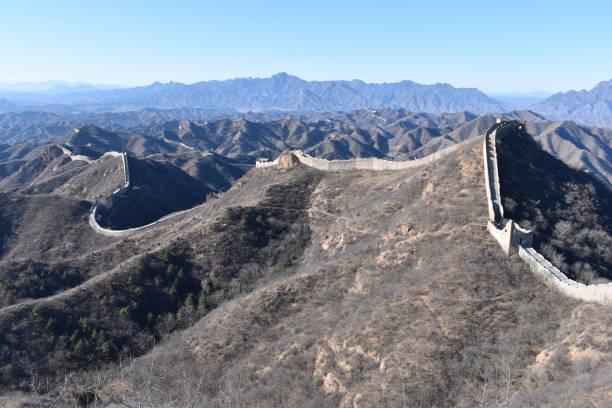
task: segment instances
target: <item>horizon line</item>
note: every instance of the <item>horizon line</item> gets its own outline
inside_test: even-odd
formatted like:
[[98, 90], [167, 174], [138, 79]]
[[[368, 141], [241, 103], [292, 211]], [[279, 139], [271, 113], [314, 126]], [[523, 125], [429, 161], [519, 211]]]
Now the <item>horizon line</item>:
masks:
[[156, 84], [163, 84], [165, 85], [174, 83], [184, 85], [192, 85], [204, 82], [219, 82], [244, 79], [268, 79], [284, 74], [290, 77], [296, 78], [308, 82], [331, 82], [340, 81], [351, 82], [356, 81], [368, 84], [395, 84], [403, 82], [411, 82], [420, 85], [432, 86], [435, 85], [448, 85], [458, 89], [476, 89], [485, 94], [504, 96], [521, 95], [538, 93], [550, 96], [557, 93], [563, 93], [571, 91], [590, 91], [600, 83], [608, 80], [599, 80], [590, 88], [575, 89], [569, 88], [554, 91], [538, 89], [534, 90], [513, 91], [507, 90], [493, 90], [482, 88], [475, 86], [459, 86], [452, 83], [443, 81], [430, 83], [404, 79], [392, 81], [368, 81], [357, 78], [347, 79], [315, 79], [305, 78], [282, 71], [266, 76], [240, 76], [228, 77], [220, 79], [213, 78], [193, 81], [169, 80], [165, 81], [161, 80], [155, 80], [151, 82], [136, 83], [132, 82], [89, 82], [85, 80], [77, 80], [73, 81], [58, 79], [33, 80], [7, 81], [0, 81], [0, 92], [1, 91], [20, 93], [35, 93], [41, 91], [21, 91], [5, 89], [1, 89], [1, 85], [40, 84], [56, 82], [72, 85], [87, 85], [97, 87], [117, 87], [117, 89], [125, 89], [150, 86]]

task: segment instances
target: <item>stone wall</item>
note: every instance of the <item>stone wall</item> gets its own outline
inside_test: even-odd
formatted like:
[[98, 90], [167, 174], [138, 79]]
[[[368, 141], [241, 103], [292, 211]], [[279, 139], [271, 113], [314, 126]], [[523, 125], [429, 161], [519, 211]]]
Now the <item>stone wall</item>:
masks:
[[585, 301], [603, 304], [612, 304], [612, 284], [585, 285], [568, 278], [545, 258], [531, 247], [518, 246], [518, 256], [529, 265], [530, 269], [544, 281], [554, 287], [567, 296]]
[[489, 220], [486, 228], [496, 240], [507, 255], [517, 254], [521, 259], [527, 263], [532, 271], [548, 284], [554, 287], [567, 296], [585, 301], [606, 304], [612, 304], [612, 284], [586, 285], [570, 279], [532, 247], [533, 235], [531, 231], [522, 228], [513, 220], [504, 218], [503, 206], [501, 202], [501, 196], [497, 163], [496, 139], [498, 132], [514, 129], [521, 131], [524, 125], [516, 121], [503, 121], [496, 124], [486, 133], [483, 144], [484, 169]]
[[432, 154], [420, 159], [404, 161], [393, 161], [376, 158], [362, 158], [343, 160], [330, 160], [315, 158], [306, 154], [299, 150], [291, 152], [304, 164], [320, 170], [329, 171], [364, 170], [376, 170], [380, 171], [389, 170], [399, 170], [418, 167], [435, 162], [442, 157], [457, 150], [465, 144], [465, 141]]
[[278, 158], [273, 161], [270, 161], [261, 159], [257, 159], [256, 162], [255, 167], [258, 168], [264, 168], [277, 167], [279, 158]]
[[[457, 150], [468, 142], [466, 141], [454, 145], [439, 151], [420, 159], [404, 161], [393, 161], [377, 158], [360, 158], [344, 160], [329, 160], [313, 157], [299, 150], [295, 150], [290, 152], [304, 165], [325, 171], [369, 170], [376, 170], [380, 171], [389, 170], [399, 170], [419, 167], [436, 161], [442, 157]], [[279, 158], [273, 161], [257, 160], [256, 167], [260, 168], [279, 167]]]
[[[201, 206], [197, 206], [189, 209], [176, 212], [167, 215], [149, 224], [142, 226], [128, 229], [118, 230], [114, 230], [102, 227], [98, 222], [98, 211], [99, 205], [96, 201], [92, 206], [89, 216], [89, 221], [90, 225], [96, 232], [106, 236], [117, 237], [123, 237], [158, 226], [171, 224], [177, 216], [191, 211], [195, 211]], [[122, 158], [122, 164], [124, 171], [124, 185], [120, 188], [114, 191], [109, 198], [110, 206], [114, 205], [116, 199], [122, 195], [129, 191], [131, 185], [130, 176], [128, 155], [125, 153], [110, 152], [105, 154]]]
[[[524, 124], [516, 121], [499, 121], [486, 133], [483, 144], [483, 155], [487, 203], [489, 218], [487, 229], [498, 242], [508, 256], [516, 254], [529, 265], [530, 269], [545, 281], [566, 295], [581, 300], [606, 304], [612, 304], [612, 284], [587, 285], [571, 280], [541, 255], [532, 248], [533, 232], [522, 228], [513, 220], [504, 218], [504, 214], [501, 196], [497, 159], [496, 138], [499, 131], [523, 130]], [[458, 149], [467, 142], [463, 142], [420, 159], [396, 162], [375, 158], [362, 158], [346, 160], [328, 160], [312, 157], [298, 150], [290, 153], [303, 164], [324, 171], [368, 170], [398, 170], [417, 167], [431, 163]], [[110, 236], [121, 237], [159, 225], [170, 223], [176, 216], [193, 210], [198, 207], [170, 214], [148, 225], [124, 230], [112, 230], [101, 227], [96, 219], [98, 204], [94, 203], [89, 218], [90, 225], [99, 233]], [[111, 197], [111, 206], [115, 199], [130, 189], [129, 164], [127, 154], [123, 152], [122, 159], [124, 170], [124, 186], [114, 192]], [[279, 167], [279, 158], [273, 161], [256, 160], [256, 168]], [[112, 155], [120, 155], [112, 151]]]
[[[126, 193], [130, 188], [130, 179], [128, 158], [127, 153], [115, 154], [117, 152], [111, 152], [104, 155], [120, 156], [122, 164], [124, 177], [124, 182], [123, 186], [113, 192], [109, 198], [108, 196], [108, 206], [112, 207], [118, 198]], [[89, 220], [90, 226], [97, 232], [109, 236], [121, 236], [120, 231], [118, 231], [107, 229], [99, 225], [98, 221], [99, 215], [98, 213], [99, 203], [95, 201], [90, 211]]]

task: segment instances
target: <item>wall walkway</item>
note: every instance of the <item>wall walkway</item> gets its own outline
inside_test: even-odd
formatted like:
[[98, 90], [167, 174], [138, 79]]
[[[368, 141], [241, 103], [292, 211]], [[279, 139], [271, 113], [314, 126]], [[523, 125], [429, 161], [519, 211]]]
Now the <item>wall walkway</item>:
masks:
[[[376, 158], [360, 158], [344, 160], [329, 160], [313, 157], [299, 150], [290, 151], [304, 165], [325, 171], [369, 170], [377, 170], [381, 171], [388, 170], [399, 170], [418, 167], [432, 163], [465, 145], [468, 141], [465, 141], [441, 150], [420, 159], [404, 161], [393, 161]], [[256, 168], [262, 168], [277, 167], [279, 163], [279, 157], [275, 161], [270, 161], [256, 160]]]
[[570, 279], [532, 247], [532, 232], [522, 228], [513, 220], [504, 218], [503, 206], [501, 202], [501, 197], [497, 157], [496, 138], [500, 132], [513, 131], [521, 131], [524, 125], [516, 121], [501, 121], [489, 129], [485, 136], [483, 144], [483, 152], [486, 190], [489, 218], [487, 229], [494, 237], [507, 255], [517, 254], [524, 261], [528, 264], [531, 270], [548, 284], [556, 288], [562, 293], [576, 299], [603, 304], [612, 304], [612, 284], [586, 285]]
[[[98, 211], [99, 206], [96, 201], [92, 206], [89, 216], [89, 224], [96, 232], [106, 236], [117, 237], [123, 237], [128, 236], [134, 233], [144, 231], [157, 226], [166, 225], [174, 222], [174, 218], [182, 214], [192, 211], [196, 211], [201, 205], [189, 209], [175, 212], [167, 215], [149, 224], [134, 228], [119, 230], [115, 230], [102, 227], [98, 221], [99, 216]], [[124, 183], [122, 187], [114, 191], [109, 199], [110, 205], [114, 205], [115, 200], [127, 192], [131, 187], [129, 166], [129, 162], [127, 153], [109, 152], [104, 155], [109, 155], [121, 157], [124, 177]]]
[[[486, 228], [498, 242], [508, 256], [516, 254], [529, 265], [530, 269], [547, 283], [555, 287], [564, 294], [577, 299], [604, 304], [612, 304], [612, 284], [587, 285], [571, 280], [532, 247], [533, 235], [531, 231], [522, 228], [513, 220], [505, 218], [501, 196], [496, 137], [502, 132], [523, 130], [524, 125], [517, 121], [499, 121], [488, 130], [484, 138], [483, 145], [484, 172], [489, 220]], [[344, 160], [328, 160], [312, 157], [299, 150], [290, 152], [303, 164], [324, 171], [369, 170], [399, 170], [418, 167], [435, 161], [459, 149], [466, 141], [442, 150], [421, 159], [397, 162], [375, 158], [363, 158]], [[94, 203], [89, 218], [90, 225], [97, 232], [108, 236], [121, 237], [159, 225], [171, 222], [174, 217], [193, 210], [198, 207], [170, 214], [148, 225], [124, 230], [112, 230], [101, 227], [97, 220], [98, 203]], [[112, 205], [116, 199], [129, 190], [130, 186], [129, 163], [127, 153], [121, 153], [124, 172], [124, 185], [113, 193], [110, 199]], [[279, 167], [279, 158], [273, 161], [256, 160], [256, 168]]]
[[[124, 183], [122, 187], [114, 191], [109, 199], [109, 205], [113, 206], [118, 198], [130, 190], [130, 179], [128, 158], [127, 153], [115, 154], [117, 152], [111, 152], [106, 155], [120, 156], [122, 163], [124, 179]], [[92, 228], [98, 233], [109, 236], [122, 236], [121, 231], [112, 230], [103, 227], [97, 222], [100, 216], [98, 212], [99, 204], [96, 200], [92, 206], [89, 216], [89, 222]]]

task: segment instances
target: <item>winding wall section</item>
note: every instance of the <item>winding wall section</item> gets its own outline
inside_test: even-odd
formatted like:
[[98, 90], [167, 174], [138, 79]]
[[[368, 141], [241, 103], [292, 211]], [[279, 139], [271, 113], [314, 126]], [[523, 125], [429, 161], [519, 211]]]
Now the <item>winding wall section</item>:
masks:
[[[120, 153], [114, 152], [110, 152], [106, 155], [113, 155], [121, 157], [124, 177], [124, 182], [123, 186], [113, 192], [112, 195], [108, 198], [110, 206], [113, 206], [118, 198], [130, 190], [130, 179], [128, 157], [126, 152]], [[98, 221], [100, 215], [98, 212], [99, 204], [96, 200], [92, 206], [89, 217], [89, 222], [92, 228], [98, 233], [109, 236], [122, 236], [121, 231], [117, 231], [105, 228], [100, 225]]]
[[501, 200], [496, 144], [496, 137], [499, 132], [512, 130], [521, 131], [524, 125], [516, 121], [500, 121], [486, 132], [483, 144], [484, 167], [489, 215], [487, 229], [493, 235], [507, 255], [517, 254], [521, 259], [527, 263], [532, 271], [546, 282], [566, 295], [577, 299], [604, 304], [612, 304], [612, 284], [586, 285], [570, 279], [532, 247], [532, 232], [522, 228], [513, 220], [504, 218], [503, 206]]
[[[100, 214], [98, 213], [99, 203], [95, 202], [92, 206], [89, 216], [89, 224], [96, 232], [106, 236], [117, 237], [123, 237], [155, 227], [168, 224], [174, 222], [174, 218], [180, 215], [188, 212], [197, 210], [201, 205], [188, 209], [171, 213], [151, 223], [138, 227], [119, 230], [115, 230], [102, 227], [99, 223]], [[127, 153], [110, 152], [105, 154], [120, 157], [122, 158], [122, 165], [124, 172], [124, 183], [122, 187], [114, 191], [108, 199], [109, 205], [114, 205], [117, 199], [128, 191], [131, 187], [129, 166], [129, 162]]]
[[[496, 143], [497, 134], [502, 131], [521, 131], [525, 125], [517, 121], [499, 121], [485, 135], [483, 145], [484, 170], [489, 221], [486, 228], [498, 242], [507, 255], [516, 254], [529, 265], [530, 269], [547, 283], [555, 287], [564, 294], [577, 299], [604, 304], [612, 304], [612, 284], [587, 285], [571, 280], [532, 247], [533, 232], [522, 228], [513, 220], [505, 218], [501, 198]], [[459, 149], [467, 141], [452, 146], [420, 159], [398, 162], [375, 158], [363, 158], [344, 160], [328, 160], [312, 157], [299, 150], [290, 152], [303, 164], [324, 171], [369, 170], [399, 170], [417, 167], [431, 163]], [[120, 237], [170, 222], [178, 215], [194, 210], [198, 207], [170, 214], [148, 225], [124, 230], [113, 230], [101, 227], [97, 219], [98, 202], [93, 204], [89, 219], [90, 224], [96, 232], [109, 236]], [[113, 193], [110, 199], [110, 205], [114, 204], [115, 200], [130, 189], [129, 163], [127, 153], [111, 153], [122, 157], [124, 173], [124, 185]], [[279, 166], [280, 157], [273, 161], [256, 160], [256, 168], [267, 168]]]
[[[329, 160], [313, 157], [299, 150], [290, 151], [302, 164], [324, 171], [368, 170], [377, 170], [381, 171], [388, 170], [399, 170], [418, 167], [432, 163], [465, 145], [469, 141], [465, 141], [451, 146], [424, 157], [420, 159], [404, 161], [393, 161], [377, 158], [360, 158], [344, 160]], [[256, 168], [266, 168], [278, 166], [280, 157], [273, 161], [256, 160]]]

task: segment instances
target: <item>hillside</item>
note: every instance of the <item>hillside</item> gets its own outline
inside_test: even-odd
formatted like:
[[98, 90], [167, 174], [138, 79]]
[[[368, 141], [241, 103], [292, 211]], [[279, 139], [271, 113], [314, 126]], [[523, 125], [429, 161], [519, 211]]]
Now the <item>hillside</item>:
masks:
[[[253, 121], [245, 119], [223, 119], [215, 121], [165, 120], [143, 123], [136, 119], [128, 126], [131, 130], [111, 130], [89, 125], [72, 130], [54, 141], [75, 153], [95, 158], [109, 151], [127, 151], [136, 156], [194, 153], [198, 151], [209, 151], [251, 165], [257, 157], [274, 158], [284, 151], [299, 149], [310, 155], [330, 159], [345, 159], [357, 157], [373, 157], [406, 160], [422, 157], [454, 144], [479, 136], [494, 123], [497, 117], [527, 121], [528, 131], [535, 136], [548, 152], [576, 168], [587, 171], [612, 186], [612, 153], [609, 147], [612, 142], [612, 133], [609, 129], [584, 126], [570, 121], [552, 122], [531, 111], [511, 111], [503, 114], [476, 116], [468, 112], [435, 115], [421, 112], [387, 108], [378, 110], [366, 109], [332, 113], [295, 114], [278, 119], [275, 114], [255, 116]], [[8, 177], [40, 155], [41, 142], [0, 145], [0, 177]], [[23, 184], [18, 181], [2, 181], [9, 188]], [[29, 163], [24, 169], [25, 177], [32, 177]], [[15, 174], [12, 179], [23, 177]]]
[[[231, 190], [167, 224], [120, 238], [96, 251], [100, 260], [114, 257], [105, 272], [95, 274], [95, 278], [58, 295], [0, 309], [2, 389], [27, 388], [31, 368], [52, 382], [67, 371], [77, 372], [65, 395], [86, 395], [84, 389], [106, 402], [196, 404], [204, 406], [282, 406], [323, 407], [418, 406], [463, 407], [500, 404], [537, 407], [578, 406], [604, 408], [608, 395], [610, 307], [574, 302], [539, 282], [524, 263], [506, 258], [485, 227], [487, 218], [480, 138], [435, 163], [419, 168], [394, 172], [322, 172], [300, 166], [290, 169], [253, 169]], [[102, 361], [115, 362], [122, 355], [123, 369], [113, 365], [100, 371], [82, 372], [100, 366]], [[99, 270], [100, 262], [81, 263], [81, 269]], [[130, 355], [143, 355], [130, 364]]]
[[129, 158], [130, 188], [124, 195], [118, 198], [112, 206], [101, 199], [102, 208], [100, 213], [102, 226], [113, 229], [124, 229], [138, 227], [152, 222], [172, 212], [188, 209], [204, 202], [207, 195], [215, 192], [177, 167], [169, 163], [162, 163], [149, 159], [141, 159]]
[[590, 174], [574, 169], [545, 151], [541, 147], [527, 132], [506, 132], [498, 133], [497, 140], [501, 191], [505, 213], [505, 217], [516, 220], [522, 227], [534, 230], [534, 239], [533, 246], [556, 266], [572, 279], [576, 279], [588, 283], [606, 283], [612, 280], [612, 190]]
[[600, 82], [591, 90], [570, 91], [563, 93], [557, 93], [529, 108], [544, 115], [549, 118], [557, 120], [572, 120], [577, 122], [600, 127], [612, 128], [612, 107], [610, 103], [612, 99], [612, 80]]
[[162, 163], [169, 163], [182, 170], [211, 190], [217, 192], [228, 190], [233, 184], [237, 180], [242, 177], [251, 166], [243, 164], [241, 162], [209, 152], [199, 152], [195, 152], [176, 154], [162, 154], [149, 156], [149, 159]]
[[8, 261], [15, 261], [31, 259], [61, 260], [80, 253], [84, 250], [89, 250], [91, 243], [101, 241], [86, 223], [88, 213], [91, 206], [89, 202], [72, 198], [53, 195], [45, 195], [27, 196], [13, 193], [5, 194], [0, 192], [0, 214], [2, 226], [0, 230], [0, 259]]
[[241, 164], [214, 154], [191, 153], [153, 156], [149, 158], [130, 157], [131, 189], [110, 207], [107, 200], [124, 182], [124, 171], [121, 156], [116, 153], [106, 154], [95, 160], [76, 159], [56, 145], [42, 146], [29, 160], [23, 160], [12, 174], [0, 179], [0, 221], [3, 227], [0, 233], [0, 259], [7, 261], [22, 259], [30, 259], [38, 261], [63, 260], [97, 249], [97, 240], [90, 239], [94, 234], [87, 221], [92, 204], [97, 201], [100, 205], [100, 224], [116, 228], [126, 228], [144, 225], [170, 213], [186, 209], [202, 203], [209, 197], [227, 190], [243, 175], [248, 167]]

